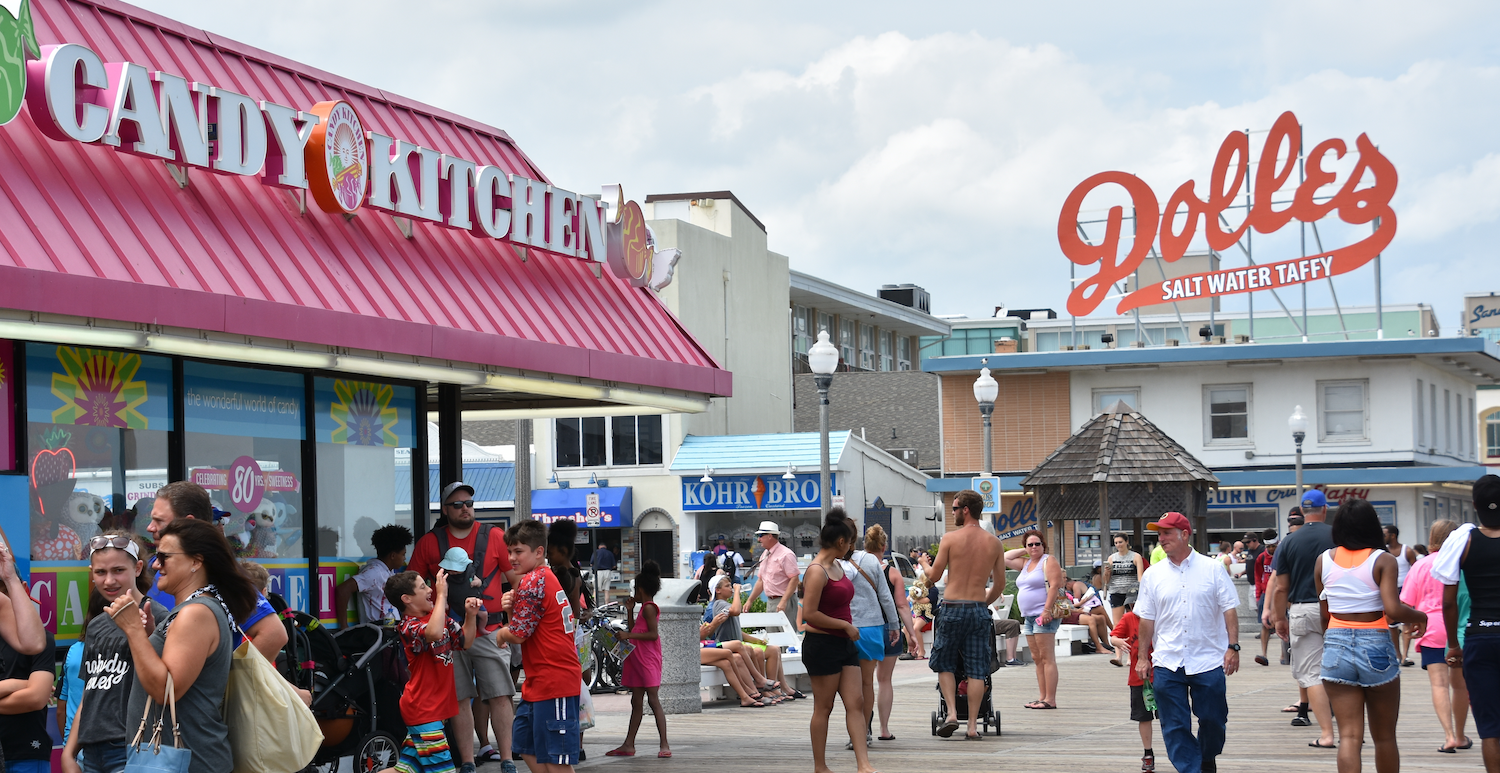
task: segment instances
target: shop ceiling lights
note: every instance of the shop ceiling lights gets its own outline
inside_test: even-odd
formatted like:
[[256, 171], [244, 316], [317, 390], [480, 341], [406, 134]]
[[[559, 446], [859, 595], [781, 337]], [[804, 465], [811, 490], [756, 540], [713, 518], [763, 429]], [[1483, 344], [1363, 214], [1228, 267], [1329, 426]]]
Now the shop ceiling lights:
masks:
[[370, 375], [411, 380], [466, 385], [479, 385], [485, 383], [486, 374], [478, 372], [459, 369], [361, 357], [338, 356], [332, 367], [336, 370], [361, 373]]
[[146, 337], [142, 334], [134, 331], [97, 328], [82, 326], [24, 322], [20, 321], [0, 321], [0, 338], [27, 340], [52, 343], [119, 348], [140, 348]]
[[607, 400], [612, 389], [606, 387], [556, 381], [546, 379], [537, 379], [501, 374], [489, 374], [485, 379], [485, 384], [490, 387], [506, 391], [530, 393], [569, 398]]
[[[466, 410], [461, 413], [465, 421], [476, 421], [597, 417], [656, 415], [679, 412], [671, 409], [633, 405], [606, 405], [568, 408], [531, 408]], [[439, 415], [436, 411], [428, 411], [428, 420], [436, 423]]]
[[168, 336], [152, 335], [146, 337], [145, 349], [168, 354], [291, 367], [325, 369], [333, 368], [336, 359], [333, 355], [279, 348], [238, 345], [207, 340]]

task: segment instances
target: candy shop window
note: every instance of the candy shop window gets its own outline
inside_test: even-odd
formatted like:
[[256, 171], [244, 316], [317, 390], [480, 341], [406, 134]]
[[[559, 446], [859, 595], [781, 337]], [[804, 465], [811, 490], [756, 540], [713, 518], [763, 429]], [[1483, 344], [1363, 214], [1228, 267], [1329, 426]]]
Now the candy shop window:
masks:
[[414, 387], [348, 379], [314, 378], [318, 486], [317, 490], [319, 530], [317, 546], [320, 564], [339, 557], [375, 558], [371, 536], [376, 529], [391, 524], [413, 527], [411, 450], [416, 447], [415, 392]]
[[100, 349], [32, 343], [24, 345], [27, 424], [25, 457], [30, 483], [29, 529], [32, 561], [76, 561], [82, 558], [86, 540], [106, 529], [144, 534], [156, 490], [168, 482], [168, 436], [173, 428], [172, 369], [169, 358]]
[[264, 560], [303, 558], [302, 442], [305, 437], [305, 378], [300, 374], [191, 362], [184, 362], [184, 445], [188, 479], [206, 488], [212, 498], [227, 538], [241, 557]]

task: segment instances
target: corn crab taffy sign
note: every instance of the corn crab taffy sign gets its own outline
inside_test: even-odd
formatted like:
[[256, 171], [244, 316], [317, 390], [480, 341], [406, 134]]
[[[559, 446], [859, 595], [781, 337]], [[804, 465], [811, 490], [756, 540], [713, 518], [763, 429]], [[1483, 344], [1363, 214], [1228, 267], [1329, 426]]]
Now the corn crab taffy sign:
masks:
[[656, 284], [647, 245], [655, 245], [637, 204], [625, 201], [617, 185], [606, 189], [606, 198], [582, 195], [487, 164], [425, 148], [367, 128], [350, 102], [331, 98], [302, 110], [124, 61], [107, 62], [86, 46], [71, 43], [37, 46], [30, 13], [31, 0], [0, 0], [0, 126], [12, 121], [24, 107], [39, 130], [53, 140], [101, 145], [126, 153], [217, 174], [257, 177], [267, 186], [305, 192], [309, 201], [322, 211], [349, 216], [364, 208], [566, 256], [608, 264], [616, 275], [638, 287]]
[[[1358, 160], [1347, 180], [1330, 195], [1318, 192], [1336, 181], [1337, 174], [1323, 168], [1329, 154], [1337, 161], [1350, 151], [1345, 141], [1335, 138], [1321, 141], [1305, 156], [1306, 175], [1286, 209], [1274, 209], [1272, 199], [1296, 173], [1302, 129], [1290, 110], [1279, 117], [1268, 134], [1257, 166], [1248, 214], [1237, 227], [1229, 227], [1219, 216], [1239, 199], [1249, 176], [1249, 136], [1243, 131], [1231, 132], [1222, 143], [1213, 167], [1206, 199], [1199, 199], [1193, 179], [1178, 186], [1162, 208], [1150, 187], [1136, 176], [1116, 171], [1098, 173], [1081, 182], [1066, 199], [1058, 223], [1058, 240], [1064, 255], [1079, 266], [1100, 265], [1097, 273], [1080, 281], [1068, 299], [1067, 310], [1076, 317], [1091, 314], [1105, 299], [1111, 286], [1134, 273], [1156, 244], [1163, 260], [1181, 259], [1201, 225], [1209, 248], [1222, 251], [1238, 242], [1250, 228], [1263, 234], [1279, 230], [1293, 219], [1311, 224], [1336, 211], [1341, 220], [1352, 225], [1376, 223], [1370, 235], [1354, 244], [1314, 255], [1247, 267], [1195, 274], [1146, 285], [1124, 296], [1115, 310], [1121, 314], [1145, 305], [1274, 289], [1343, 274], [1364, 266], [1390, 244], [1398, 225], [1390, 204], [1398, 183], [1396, 169], [1364, 133], [1354, 141]], [[1118, 205], [1109, 210], [1105, 234], [1098, 244], [1091, 244], [1076, 230], [1081, 207], [1087, 194], [1106, 185], [1118, 185], [1127, 192], [1136, 215], [1136, 233], [1128, 252], [1120, 253], [1124, 210]], [[1283, 144], [1290, 150], [1281, 159]]]

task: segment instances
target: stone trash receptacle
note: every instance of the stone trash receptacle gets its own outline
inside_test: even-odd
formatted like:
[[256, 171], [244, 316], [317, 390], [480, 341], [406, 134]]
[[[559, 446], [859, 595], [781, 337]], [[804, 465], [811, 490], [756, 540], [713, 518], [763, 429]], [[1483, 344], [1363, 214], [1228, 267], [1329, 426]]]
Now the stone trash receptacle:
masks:
[[676, 578], [663, 578], [661, 590], [654, 599], [660, 610], [658, 629], [662, 647], [663, 668], [659, 697], [665, 714], [702, 713], [700, 656], [699, 625], [703, 607], [686, 602], [687, 595], [697, 584], [696, 580]]

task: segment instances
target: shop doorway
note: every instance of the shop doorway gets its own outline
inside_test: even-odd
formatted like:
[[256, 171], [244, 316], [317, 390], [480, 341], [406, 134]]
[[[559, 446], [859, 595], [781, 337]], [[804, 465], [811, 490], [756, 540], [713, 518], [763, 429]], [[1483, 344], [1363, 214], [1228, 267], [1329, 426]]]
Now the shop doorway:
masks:
[[651, 508], [641, 515], [638, 520], [639, 557], [642, 566], [646, 560], [655, 561], [661, 569], [663, 577], [677, 577], [677, 564], [674, 547], [675, 524], [670, 516], [658, 508]]

